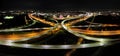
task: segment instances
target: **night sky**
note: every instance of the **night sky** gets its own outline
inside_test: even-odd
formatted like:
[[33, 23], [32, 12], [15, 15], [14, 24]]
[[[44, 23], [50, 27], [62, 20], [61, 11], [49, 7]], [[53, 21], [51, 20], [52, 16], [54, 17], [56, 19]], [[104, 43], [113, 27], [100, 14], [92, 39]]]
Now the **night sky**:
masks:
[[116, 9], [120, 8], [119, 4], [120, 6], [120, 4], [119, 0], [78, 0], [80, 1], [76, 0], [1, 0], [0, 5], [1, 3], [0, 7], [1, 5], [1, 9], [7, 9], [5, 10], [10, 9], [24, 9], [22, 10], [27, 9], [39, 9], [46, 10], [50, 10], [61, 9], [59, 10], [65, 9], [69, 9], [67, 10], [72, 9], [114, 9], [118, 8]]

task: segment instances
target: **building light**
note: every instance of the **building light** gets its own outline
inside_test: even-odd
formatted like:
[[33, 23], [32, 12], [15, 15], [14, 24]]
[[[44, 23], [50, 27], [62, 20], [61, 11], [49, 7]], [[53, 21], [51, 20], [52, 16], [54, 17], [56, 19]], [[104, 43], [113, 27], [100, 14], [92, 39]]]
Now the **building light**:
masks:
[[5, 16], [4, 19], [13, 19], [15, 17], [13, 16]]

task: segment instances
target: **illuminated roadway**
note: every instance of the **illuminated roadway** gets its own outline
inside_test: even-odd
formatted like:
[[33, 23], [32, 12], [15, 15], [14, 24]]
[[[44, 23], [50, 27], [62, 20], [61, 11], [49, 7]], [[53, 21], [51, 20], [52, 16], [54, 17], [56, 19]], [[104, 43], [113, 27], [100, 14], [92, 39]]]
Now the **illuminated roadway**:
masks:
[[[0, 39], [1, 41], [4, 40], [19, 41], [25, 40], [23, 41], [30, 39], [31, 38], [35, 38], [36, 36], [40, 36], [48, 31], [50, 29], [44, 29], [44, 31], [39, 30], [38, 32], [33, 31], [35, 32], [31, 31], [33, 32], [25, 32], [24, 30], [24, 33], [13, 33], [9, 34], [11, 33], [7, 34], [0, 34]], [[28, 31], [28, 30], [27, 29], [27, 31]]]
[[[73, 20], [72, 22], [65, 23], [65, 22], [73, 19], [67, 19], [67, 20], [62, 21], [62, 23], [61, 23], [64, 29], [71, 33], [79, 37], [85, 38], [83, 39], [94, 40], [94, 41], [99, 41], [103, 43], [105, 43], [109, 41], [119, 40], [118, 39], [98, 38], [97, 37], [90, 37], [90, 36], [87, 36], [87, 32], [89, 32], [88, 34], [93, 34], [94, 35], [94, 34], [97, 34], [98, 35], [101, 34], [102, 35], [104, 34], [104, 35], [108, 33], [106, 31], [103, 31], [103, 33], [100, 31], [101, 33], [99, 33], [97, 32], [97, 33], [92, 33], [92, 31], [91, 30], [82, 30], [82, 29], [73, 28], [72, 30], [71, 25], [72, 25], [78, 22], [87, 20], [89, 17], [93, 16], [93, 13], [90, 13], [84, 16], [85, 16], [76, 20]], [[111, 33], [111, 31], [108, 31], [109, 33]], [[118, 31], [115, 31], [119, 33]], [[82, 32], [83, 34], [81, 34]], [[87, 32], [84, 31], [87, 31]], [[76, 30], [77, 29], [77, 30]], [[90, 32], [91, 31], [91, 32]], [[116, 34], [116, 33], [115, 33]]]
[[33, 14], [28, 14], [28, 16], [36, 20], [49, 25], [51, 26], [55, 26], [55, 23], [50, 22], [45, 20], [38, 17], [33, 16]]
[[[120, 30], [107, 30], [107, 28], [104, 32], [104, 30], [99, 31], [97, 30], [88, 29], [90, 30], [86, 30], [75, 28], [78, 27], [82, 27], [80, 28], [85, 27], [89, 27], [89, 25], [81, 25], [79, 26], [72, 26], [71, 29], [76, 32], [77, 32], [88, 35], [96, 35], [101, 36], [99, 35], [104, 36], [116, 35], [120, 35]], [[119, 27], [120, 25], [114, 24], [100, 24], [96, 25], [90, 25], [90, 27]]]
[[[12, 42], [10, 43], [21, 41], [25, 41], [36, 38], [36, 39], [39, 38], [41, 37], [39, 36], [42, 36], [46, 34], [51, 34], [51, 30], [53, 32], [57, 30], [57, 29], [54, 28], [56, 27], [50, 27], [36, 28], [29, 28], [23, 29], [23, 28], [31, 26], [35, 24], [36, 24], [37, 21], [32, 18], [34, 16], [31, 17], [28, 13], [29, 18], [33, 21], [32, 24], [29, 24], [15, 28], [6, 29], [2, 30], [0, 30], [0, 32], [6, 33], [10, 33], [8, 34], [0, 34], [0, 40], [4, 42], [3, 43], [5, 42], [8, 43]], [[53, 25], [55, 26], [58, 24]], [[44, 22], [43, 20], [42, 22]], [[49, 23], [48, 21], [47, 23]], [[41, 20], [42, 20], [42, 19], [41, 18]], [[53, 29], [54, 29], [54, 30], [53, 31]], [[16, 33], [15, 34], [15, 32], [16, 32]], [[18, 32], [20, 33], [17, 33]]]
[[[5, 41], [6, 42], [10, 42], [8, 41], [12, 42], [19, 41], [23, 41], [30, 40], [32, 38], [37, 38], [43, 35], [50, 33], [50, 31], [54, 29], [54, 27], [50, 27], [36, 28], [29, 28], [23, 29], [23, 28], [31, 26], [37, 23], [35, 22], [37, 21], [33, 20], [30, 16], [29, 18], [34, 21], [31, 23], [33, 24], [29, 24], [15, 28], [6, 29], [2, 30], [0, 30], [0, 32], [5, 33], [10, 33], [8, 34], [0, 34], [0, 40], [4, 42]], [[15, 34], [15, 32], [16, 32], [16, 33]], [[18, 32], [20, 33], [17, 33]], [[21, 34], [21, 32], [22, 32], [22, 33]]]
[[[33, 20], [35, 20], [41, 22], [45, 24], [47, 24], [53, 27], [50, 27], [50, 29], [48, 28], [42, 28], [46, 30], [35, 32], [31, 32], [23, 34], [19, 34], [15, 33], [8, 35], [5, 36], [1, 35], [0, 36], [2, 37], [6, 37], [6, 39], [7, 39], [9, 40], [5, 40], [4, 39], [5, 43], [1, 43], [1, 45], [13, 46], [18, 47], [28, 48], [41, 49], [71, 49], [76, 50], [73, 48], [84, 48], [93, 47], [107, 45], [111, 45], [111, 42], [107, 42], [112, 40], [113, 42], [113, 39], [109, 39], [99, 38], [86, 36], [85, 34], [81, 34], [77, 33], [83, 31], [81, 30], [77, 31], [79, 32], [75, 32], [76, 30], [74, 32], [74, 29], [71, 29], [71, 26], [76, 23], [79, 22], [87, 20], [89, 17], [93, 16], [93, 13], [90, 13], [76, 17], [72, 18], [72, 19], [67, 19], [63, 21], [62, 22], [61, 24], [50, 22], [38, 17], [34, 16], [33, 17], [34, 13], [32, 13], [27, 15]], [[50, 33], [51, 35], [51, 33], [53, 34], [57, 32], [55, 31], [59, 31], [62, 27], [69, 32], [81, 38], [80, 39], [80, 41], [79, 39], [77, 43], [73, 45], [74, 44], [70, 45], [38, 45], [26, 44], [22, 44], [16, 43], [12, 40], [22, 41], [26, 41], [26, 39], [29, 40], [33, 38], [41, 38], [37, 36], [39, 36]], [[89, 43], [81, 44], [82, 40], [81, 39], [85, 39], [97, 41], [99, 42]], [[16, 31], [22, 31], [33, 30], [37, 30], [35, 29], [39, 30], [41, 28], [34, 28], [32, 29], [19, 29]], [[65, 22], [70, 20], [75, 19], [76, 19], [76, 20], [65, 23]], [[20, 37], [24, 37], [22, 38], [20, 40]], [[68, 55], [70, 54], [68, 51]], [[12, 38], [9, 38], [7, 37], [11, 37]], [[73, 52], [72, 50], [71, 52]], [[67, 54], [65, 55], [67, 56]], [[27, 37], [29, 38], [26, 38]]]
[[[120, 34], [120, 30], [115, 30], [111, 31], [107, 30], [106, 31], [102, 30], [98, 31], [100, 30], [83, 29], [81, 28], [84, 27], [89, 28], [89, 27], [93, 28], [91, 27], [119, 27], [120, 25], [114, 24], [106, 24], [98, 23], [90, 22], [86, 21], [87, 19], [95, 15], [92, 13], [87, 13], [87, 14], [76, 17], [72, 17], [68, 19], [63, 20], [61, 23], [61, 24], [57, 22], [58, 23], [48, 21], [36, 16], [33, 16], [36, 14], [32, 13], [27, 15], [29, 16], [29, 17], [33, 22], [32, 24], [28, 24], [24, 26], [22, 26], [15, 28], [3, 30], [0, 30], [0, 32], [15, 32], [13, 31], [21, 32], [25, 32], [23, 33], [12, 33], [4, 35], [0, 34], [0, 38], [1, 42], [4, 41], [2, 42], [4, 43], [0, 43], [2, 45], [12, 46], [26, 48], [41, 49], [72, 49], [66, 53], [65, 56], [71, 56], [73, 52], [75, 52], [77, 48], [86, 48], [93, 47], [102, 46], [111, 45], [115, 43], [120, 43], [116, 41], [113, 40], [117, 40], [119, 39], [115, 39], [101, 38], [86, 36], [89, 35], [106, 36], [113, 35], [118, 35]], [[77, 39], [77, 43], [76, 44], [72, 44], [68, 45], [69, 44], [61, 45], [39, 45], [41, 44], [37, 45], [24, 43], [20, 44], [21, 43], [17, 43], [15, 42], [24, 41], [31, 40], [35, 38], [35, 39], [39, 38], [43, 38], [40, 36], [47, 34], [54, 34], [61, 29], [62, 28], [63, 28], [74, 35], [80, 37]], [[50, 27], [34, 28], [21, 29], [23, 28], [31, 26], [35, 24], [37, 23], [35, 22], [39, 22], [38, 21], [45, 24], [52, 26]], [[85, 21], [88, 23], [92, 25], [83, 25], [75, 26], [73, 25], [79, 22], [83, 22], [81, 21]], [[84, 39], [96, 41], [97, 42], [87, 43], [81, 43], [85, 40]], [[29, 31], [31, 32], [26, 32]], [[80, 28], [77, 28], [78, 27]], [[112, 42], [113, 41], [115, 42]]]

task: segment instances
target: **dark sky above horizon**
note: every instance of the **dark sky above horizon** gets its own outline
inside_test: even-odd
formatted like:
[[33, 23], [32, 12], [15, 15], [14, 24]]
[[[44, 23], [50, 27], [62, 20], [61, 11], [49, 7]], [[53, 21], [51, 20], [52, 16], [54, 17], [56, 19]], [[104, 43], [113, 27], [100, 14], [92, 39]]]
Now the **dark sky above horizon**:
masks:
[[119, 0], [78, 0], [80, 1], [76, 0], [3, 0], [0, 2], [1, 4], [1, 9], [44, 9], [42, 10], [46, 9], [44, 10], [51, 9], [66, 9], [70, 8], [75, 9], [93, 9], [91, 8], [95, 9], [93, 8], [98, 9], [105, 9], [109, 8], [107, 9], [111, 8], [109, 9], [119, 8], [120, 7], [119, 4], [120, 6]]

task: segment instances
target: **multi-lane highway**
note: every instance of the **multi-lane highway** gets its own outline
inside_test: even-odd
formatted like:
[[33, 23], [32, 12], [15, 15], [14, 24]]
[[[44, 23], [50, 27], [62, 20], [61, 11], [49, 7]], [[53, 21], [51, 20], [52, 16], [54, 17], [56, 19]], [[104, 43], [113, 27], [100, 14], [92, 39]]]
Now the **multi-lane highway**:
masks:
[[[89, 40], [96, 41], [98, 42], [89, 43], [85, 44], [87, 43], [82, 43], [82, 41], [78, 41], [76, 42], [80, 44], [79, 45], [77, 44], [61, 45], [57, 44], [59, 45], [49, 45], [49, 43], [47, 48], [46, 45], [38, 45], [35, 47], [31, 47], [34, 46], [30, 44], [26, 44], [29, 45], [30, 46], [25, 48], [29, 48], [44, 49], [65, 49], [78, 48], [82, 48], [93, 47], [97, 46], [110, 45], [109, 41], [113, 41], [113, 39], [103, 38], [92, 37], [94, 36], [94, 35], [101, 36], [115, 35], [119, 35], [120, 33], [119, 31], [120, 31], [120, 30], [113, 30], [114, 31], [107, 30], [103, 31], [105, 30], [100, 31], [102, 30], [98, 31], [100, 30], [94, 30], [94, 29], [92, 30], [87, 28], [98, 27], [117, 27], [120, 25], [114, 24], [102, 24], [96, 23], [89, 21], [85, 21], [87, 20], [91, 17], [94, 16], [98, 16], [94, 13], [78, 14], [80, 15], [73, 17], [68, 18], [70, 19], [65, 19], [61, 22], [58, 23], [57, 20], [54, 20], [54, 23], [53, 21], [49, 21], [47, 18], [47, 20], [41, 17], [38, 17], [40, 16], [35, 14], [37, 13], [28, 13], [28, 15], [29, 19], [33, 22], [30, 24], [28, 23], [26, 18], [25, 16], [25, 21], [27, 25], [22, 26], [14, 28], [7, 29], [1, 30], [0, 31], [2, 33], [2, 32], [9, 33], [11, 34], [7, 34], [4, 36], [4, 34], [2, 34], [1, 35], [1, 41], [2, 39], [3, 38], [5, 41], [6, 39], [9, 40], [14, 40], [18, 41], [15, 43], [13, 42], [10, 43], [14, 46], [20, 47], [25, 47], [20, 44], [17, 46], [18, 43], [16, 43], [19, 42], [24, 42], [24, 41], [26, 42], [27, 41], [31, 43], [30, 41], [32, 40], [36, 41], [34, 40], [41, 38], [40, 36], [45, 35], [47, 36], [47, 33], [49, 37], [50, 36], [54, 34], [58, 34], [59, 31], [67, 31], [75, 36], [79, 37], [80, 39], [84, 39]], [[45, 27], [40, 28], [38, 27], [43, 25], [39, 25], [35, 27], [34, 29], [34, 27], [30, 28], [28, 27], [34, 26], [38, 21], [38, 25], [39, 23], [39, 22], [50, 26], [50, 27], [47, 26]], [[73, 26], [77, 23], [81, 23], [82, 22], [84, 21], [89, 25], [84, 25], [82, 24], [83, 25]], [[60, 46], [66, 46], [64, 47], [58, 47]], [[21, 32], [26, 32], [24, 33], [20, 33]], [[91, 36], [88, 35], [93, 35], [91, 38]], [[38, 47], [38, 46], [42, 46], [43, 47]], [[43, 15], [41, 16], [45, 16], [47, 15]], [[18, 32], [18, 33], [14, 33], [14, 32]], [[6, 44], [4, 45], [8, 45], [10, 44]], [[7, 37], [5, 38], [4, 39], [3, 37]], [[47, 38], [49, 38], [48, 36]], [[114, 40], [116, 40], [115, 38]], [[27, 43], [23, 43], [25, 44]], [[11, 32], [13, 33], [10, 33]], [[13, 37], [10, 37], [11, 36]], [[27, 40], [24, 40], [25, 39]]]
[[[89, 24], [87, 23], [89, 25], [85, 25], [83, 24], [79, 26], [80, 25], [76, 26], [71, 26], [74, 25], [76, 24], [74, 23], [77, 23], [85, 21], [91, 17], [94, 16], [98, 16], [93, 13], [89, 14], [88, 14], [78, 19], [68, 19], [63, 21], [62, 24], [63, 28], [67, 30], [69, 32], [79, 37], [81, 37], [85, 39], [97, 41], [99, 41], [103, 43], [107, 43], [105, 42], [116, 40], [116, 39], [103, 38], [99, 38], [95, 36], [95, 37], [92, 36], [92, 37], [88, 35], [94, 35], [102, 36], [106, 36], [110, 35], [108, 36], [113, 35], [119, 35], [120, 34], [119, 30], [110, 30], [112, 31], [108, 30], [104, 30], [106, 31], [102, 30], [103, 31], [100, 30], [101, 31], [97, 30], [92, 30], [87, 28], [98, 27], [107, 27], [107, 26], [111, 27], [116, 26], [120, 26], [116, 24], [117, 25], [113, 24], [102, 24], [102, 25], [97, 23], [91, 22]], [[74, 21], [69, 21], [72, 20]], [[67, 22], [69, 23], [66, 23]]]
[[[27, 16], [23, 16], [24, 18], [22, 19], [25, 19], [25, 25], [21, 26], [19, 26], [11, 28], [1, 29], [0, 32], [0, 41], [1, 39], [2, 43], [7, 43], [5, 44], [9, 43], [16, 42], [20, 41], [18, 42], [22, 41], [26, 41], [32, 39], [36, 39], [42, 37], [43, 35], [47, 35], [46, 36], [52, 33], [51, 32], [51, 31], [55, 31], [58, 30], [54, 28], [56, 27], [44, 27], [39, 28], [37, 27], [36, 29], [37, 20], [34, 20], [34, 18], [32, 18], [33, 16], [32, 17], [28, 14], [29, 19], [27, 18], [25, 17]], [[56, 25], [54, 22], [54, 26]], [[42, 20], [44, 19], [39, 19], [41, 20]], [[41, 22], [44, 23], [44, 21]], [[40, 23], [39, 23], [39, 24], [43, 25]], [[13, 19], [16, 20], [18, 19]], [[33, 26], [32, 28], [30, 27]], [[36, 18], [38, 19], [40, 18]], [[23, 22], [22, 20], [21, 22]], [[30, 24], [29, 22], [30, 20]], [[49, 23], [48, 21], [47, 23]], [[56, 30], [53, 30], [54, 29]]]
[[28, 14], [28, 16], [34, 19], [46, 24], [49, 24], [51, 26], [55, 26], [55, 23], [50, 22], [45, 20], [38, 17], [33, 16], [33, 14]]
[[[20, 22], [23, 22], [24, 20], [24, 24], [20, 25], [16, 27], [7, 28], [7, 27], [4, 29], [0, 29], [0, 45], [7, 46], [11, 46], [19, 48], [35, 49], [39, 50], [37, 49], [45, 50], [43, 49], [52, 50], [57, 50], [61, 49], [64, 50], [68, 50], [63, 52], [65, 53], [61, 55], [68, 56], [77, 56], [73, 54], [78, 54], [76, 55], [81, 56], [79, 55], [84, 53], [78, 52], [84, 49], [97, 47], [104, 46], [102, 47], [107, 46], [117, 43], [119, 43], [119, 37], [116, 38], [116, 36], [120, 35], [120, 28], [119, 30], [120, 25], [119, 24], [111, 23], [106, 23], [98, 22], [95, 20], [98, 15], [97, 13], [88, 12], [83, 14], [81, 13], [80, 13], [76, 15], [71, 17], [67, 17], [65, 12], [65, 17], [64, 14], [57, 15], [59, 16], [63, 15], [64, 20], [63, 18], [61, 21], [59, 21], [60, 17], [56, 19], [53, 16], [57, 14], [50, 14], [44, 13], [46, 14], [29, 13], [22, 17], [23, 21]], [[108, 36], [115, 36], [114, 39], [113, 39]], [[17, 20], [17, 17], [16, 19], [13, 20]], [[113, 28], [115, 29], [110, 29]], [[100, 15], [102, 15], [101, 13]], [[7, 18], [6, 20], [8, 20]], [[3, 23], [2, 25], [4, 25]]]

